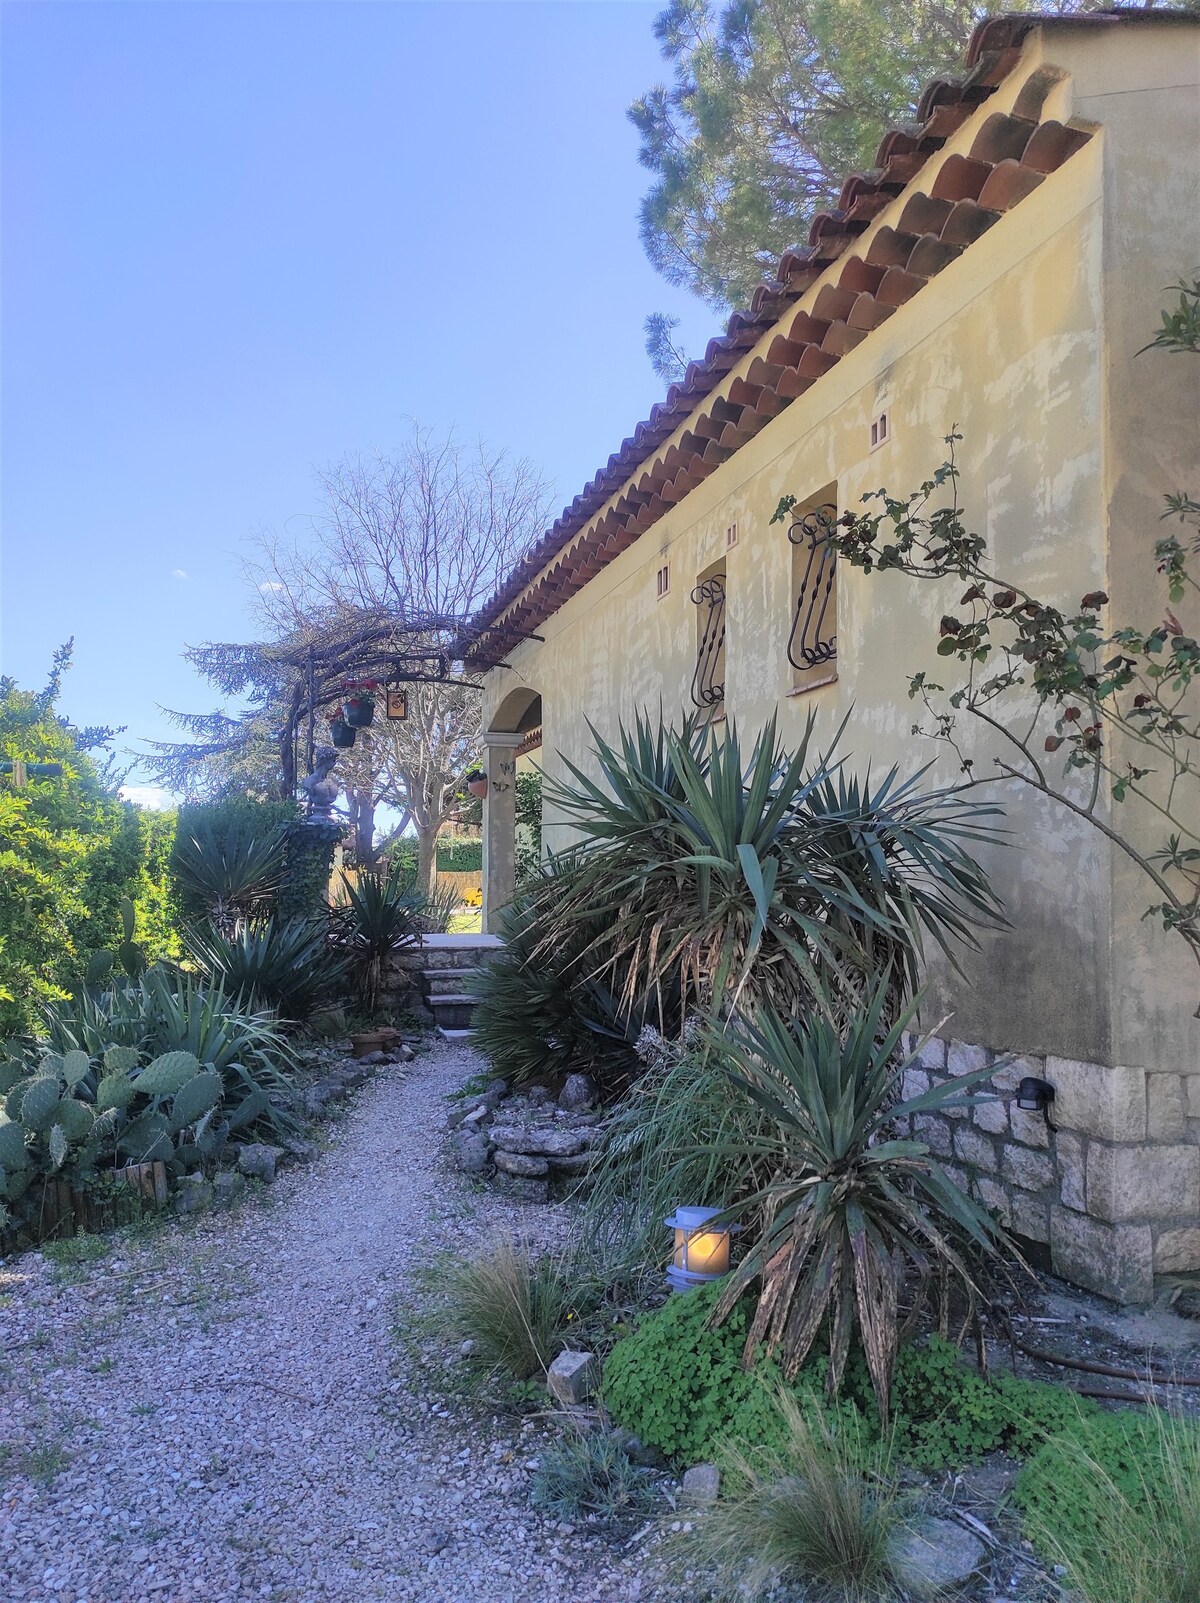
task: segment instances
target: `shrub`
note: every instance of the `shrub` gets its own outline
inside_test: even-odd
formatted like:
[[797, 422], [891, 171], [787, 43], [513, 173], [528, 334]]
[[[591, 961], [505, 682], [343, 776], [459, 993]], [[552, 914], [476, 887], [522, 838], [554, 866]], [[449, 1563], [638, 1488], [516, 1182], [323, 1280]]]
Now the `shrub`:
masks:
[[850, 1603], [888, 1603], [897, 1595], [891, 1558], [894, 1543], [903, 1530], [908, 1506], [894, 1473], [890, 1445], [866, 1437], [860, 1425], [844, 1420], [835, 1429], [819, 1412], [805, 1411], [786, 1390], [774, 1398], [778, 1419], [770, 1447], [749, 1455], [734, 1447], [725, 1456], [734, 1489], [698, 1521], [681, 1549], [688, 1559], [714, 1571], [727, 1594], [754, 1601], [783, 1582], [801, 1583], [807, 1597]]
[[438, 872], [449, 873], [477, 872], [482, 870], [482, 840], [453, 840], [438, 843], [436, 854], [436, 864]]
[[531, 1503], [561, 1520], [576, 1520], [592, 1515], [606, 1521], [645, 1507], [653, 1489], [649, 1472], [632, 1464], [618, 1435], [610, 1430], [592, 1429], [569, 1422], [562, 1438], [541, 1451], [531, 1493]]
[[207, 919], [224, 928], [239, 916], [262, 916], [271, 914], [284, 877], [286, 824], [278, 805], [236, 801], [181, 808], [169, 865], [183, 914], [191, 920]]
[[475, 1355], [491, 1369], [520, 1382], [542, 1375], [565, 1345], [569, 1326], [577, 1314], [578, 1292], [569, 1286], [561, 1264], [549, 1254], [535, 1258], [527, 1246], [500, 1235], [471, 1257], [450, 1265], [441, 1278], [450, 1327], [456, 1338], [474, 1341]]
[[1064, 1566], [1071, 1586], [1084, 1603], [1195, 1603], [1200, 1596], [1200, 1424], [1153, 1409], [1144, 1415], [1127, 1411], [1078, 1417], [1071, 1426], [1043, 1445], [1019, 1475], [1014, 1494], [1024, 1512], [1026, 1529], [1036, 1549], [1049, 1561]]

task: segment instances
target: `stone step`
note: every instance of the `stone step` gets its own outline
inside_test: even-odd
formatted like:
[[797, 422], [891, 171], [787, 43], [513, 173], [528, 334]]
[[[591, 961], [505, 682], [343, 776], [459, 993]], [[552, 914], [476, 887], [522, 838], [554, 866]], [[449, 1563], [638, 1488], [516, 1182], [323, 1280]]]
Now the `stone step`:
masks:
[[433, 1011], [437, 1025], [442, 1030], [463, 1030], [470, 1029], [476, 1004], [474, 998], [465, 994], [433, 995], [428, 997], [428, 1004]]
[[430, 969], [424, 970], [421, 977], [424, 990], [427, 996], [463, 994], [466, 980], [479, 972], [478, 966], [470, 968]]

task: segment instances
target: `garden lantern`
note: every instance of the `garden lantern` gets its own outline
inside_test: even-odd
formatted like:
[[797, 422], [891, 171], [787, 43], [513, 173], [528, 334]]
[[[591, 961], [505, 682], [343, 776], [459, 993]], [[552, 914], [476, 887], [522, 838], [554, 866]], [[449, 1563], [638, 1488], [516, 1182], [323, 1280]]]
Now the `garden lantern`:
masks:
[[675, 1234], [673, 1261], [667, 1272], [667, 1280], [673, 1290], [681, 1291], [719, 1278], [728, 1272], [730, 1265], [731, 1236], [735, 1227], [727, 1223], [716, 1225], [711, 1223], [721, 1216], [721, 1209], [681, 1206], [664, 1222]]

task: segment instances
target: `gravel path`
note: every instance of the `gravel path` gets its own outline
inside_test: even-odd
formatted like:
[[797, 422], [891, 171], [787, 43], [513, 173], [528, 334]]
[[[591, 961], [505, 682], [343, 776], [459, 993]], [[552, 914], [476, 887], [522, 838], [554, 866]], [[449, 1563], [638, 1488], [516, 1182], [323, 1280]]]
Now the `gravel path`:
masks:
[[561, 1211], [505, 1202], [444, 1169], [439, 1150], [448, 1094], [482, 1066], [470, 1049], [442, 1043], [406, 1069], [387, 1069], [363, 1090], [317, 1163], [283, 1175], [261, 1200], [129, 1243], [81, 1270], [61, 1270], [33, 1254], [0, 1266], [0, 1600], [9, 1603], [221, 1603], [260, 1597], [304, 1603], [469, 1603], [622, 1603], [649, 1595], [636, 1578], [636, 1542], [624, 1553], [596, 1535], [557, 1526], [529, 1509], [528, 1486], [541, 1428], [445, 1399], [419, 1343], [398, 1344], [392, 1327], [417, 1300], [408, 1271], [441, 1250], [472, 1244], [495, 1227], [549, 1233], [562, 1223]]

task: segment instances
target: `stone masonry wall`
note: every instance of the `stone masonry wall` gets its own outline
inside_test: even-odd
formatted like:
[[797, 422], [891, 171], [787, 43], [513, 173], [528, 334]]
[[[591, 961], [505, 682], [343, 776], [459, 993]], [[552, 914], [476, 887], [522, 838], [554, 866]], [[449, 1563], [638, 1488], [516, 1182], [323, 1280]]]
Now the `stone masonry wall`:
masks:
[[[959, 1041], [929, 1037], [906, 1075], [905, 1096], [915, 1096], [932, 1084], [990, 1066], [995, 1071], [974, 1094], [997, 1093], [994, 1100], [915, 1118], [916, 1133], [943, 1159], [955, 1180], [1018, 1234], [1048, 1247], [1056, 1274], [1117, 1301], [1140, 1302], [1153, 1298], [1155, 1276], [1200, 1274], [1200, 1078], [1045, 1057], [1008, 1055]], [[1048, 1126], [1043, 1115], [1016, 1108], [1015, 1089], [1024, 1076], [1042, 1077], [1056, 1088]]]

